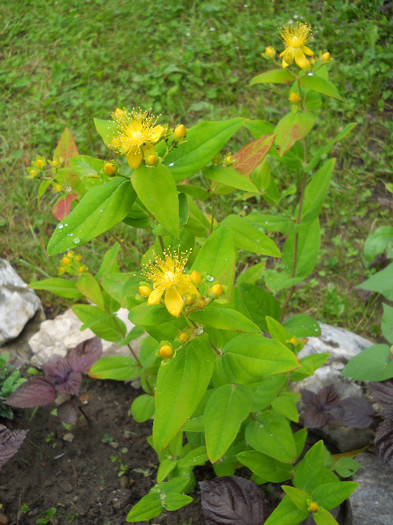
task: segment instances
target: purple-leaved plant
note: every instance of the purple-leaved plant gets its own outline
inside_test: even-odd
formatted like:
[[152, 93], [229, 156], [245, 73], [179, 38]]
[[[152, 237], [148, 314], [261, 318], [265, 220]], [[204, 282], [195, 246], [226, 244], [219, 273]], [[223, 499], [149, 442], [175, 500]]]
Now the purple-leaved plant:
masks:
[[50, 361], [43, 367], [44, 377], [33, 377], [24, 383], [7, 399], [6, 404], [16, 408], [30, 408], [42, 406], [52, 403], [56, 398], [58, 394], [67, 394], [71, 397], [60, 404], [57, 410], [59, 418], [64, 422], [70, 424], [76, 423], [81, 403], [78, 397], [82, 380], [82, 373], [88, 371], [101, 356], [102, 352], [102, 343], [100, 338], [94, 337], [79, 344], [70, 352], [66, 358], [57, 358]]
[[17, 451], [26, 437], [28, 430], [11, 430], [4, 426], [5, 425], [0, 424], [0, 469]]

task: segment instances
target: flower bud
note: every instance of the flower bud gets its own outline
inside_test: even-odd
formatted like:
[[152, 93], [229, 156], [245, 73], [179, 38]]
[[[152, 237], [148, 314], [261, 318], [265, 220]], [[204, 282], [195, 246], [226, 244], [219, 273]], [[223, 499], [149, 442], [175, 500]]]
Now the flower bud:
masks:
[[71, 259], [69, 257], [65, 256], [61, 259], [62, 264], [65, 266], [70, 266], [71, 264]]
[[289, 66], [289, 62], [288, 64], [283, 58], [282, 62], [282, 66], [284, 69], [288, 67]]
[[110, 176], [114, 176], [115, 175], [117, 171], [117, 166], [112, 163], [105, 163], [104, 167], [104, 171]]
[[182, 124], [181, 124], [177, 126], [174, 132], [175, 137], [179, 139], [183, 139], [186, 135], [186, 129], [184, 125]]
[[204, 308], [206, 305], [206, 299], [204, 297], [200, 297], [195, 301], [194, 306], [200, 309]]
[[72, 251], [68, 251], [70, 252], [67, 252], [66, 256], [70, 258], [73, 258], [74, 257], [74, 253]]
[[158, 160], [156, 155], [150, 154], [152, 155], [148, 155], [146, 159], [146, 163], [151, 166], [157, 164], [157, 160]]
[[223, 288], [221, 284], [217, 283], [211, 288], [210, 293], [214, 295], [216, 298], [221, 296], [223, 293]]
[[294, 92], [291, 92], [289, 97], [290, 103], [294, 105], [298, 104], [298, 103], [300, 99], [298, 94]]
[[190, 276], [191, 280], [194, 284], [198, 286], [201, 283], [202, 279], [199, 273], [195, 269], [191, 274]]
[[276, 54], [276, 53], [275, 49], [271, 46], [267, 46], [265, 50], [265, 54], [271, 58], [274, 58]]
[[148, 298], [151, 292], [151, 289], [146, 285], [140, 285], [138, 289], [139, 295], [141, 295], [143, 297]]
[[325, 63], [330, 61], [330, 53], [328, 52], [324, 52], [326, 53], [323, 53], [322, 57], [322, 61]]
[[78, 254], [78, 255], [75, 256], [75, 260], [78, 261], [80, 261], [82, 258], [82, 256]]
[[67, 270], [63, 267], [59, 267], [58, 270], [59, 274], [64, 274], [66, 271]]
[[83, 265], [79, 267], [79, 271], [80, 273], [84, 273], [87, 272], [87, 267], [84, 265]]
[[295, 346], [298, 342], [297, 338], [296, 337], [292, 337], [289, 341], [289, 343]]
[[188, 333], [183, 331], [183, 332], [180, 333], [178, 337], [181, 342], [184, 343], [188, 341], [189, 339], [189, 335]]
[[164, 359], [169, 359], [173, 357], [174, 352], [173, 348], [169, 345], [164, 345], [160, 347], [159, 353], [161, 358]]
[[57, 183], [56, 185], [55, 183], [54, 190], [57, 192], [61, 192], [63, 187], [62, 186], [61, 184]]
[[185, 295], [183, 299], [185, 305], [188, 306], [192, 305], [194, 303], [195, 299], [193, 295], [189, 293]]
[[53, 160], [52, 162], [52, 166], [57, 168], [58, 167], [60, 166], [60, 162], [57, 160]]
[[313, 502], [309, 505], [309, 510], [313, 513], [317, 512], [319, 509], [319, 507], [317, 503]]
[[36, 169], [32, 168], [30, 168], [29, 170], [28, 168], [28, 172], [32, 178], [33, 177], [34, 177], [38, 175], [38, 173]]
[[35, 163], [37, 167], [37, 168], [41, 170], [45, 165], [46, 164], [44, 160], [40, 159], [37, 159]]

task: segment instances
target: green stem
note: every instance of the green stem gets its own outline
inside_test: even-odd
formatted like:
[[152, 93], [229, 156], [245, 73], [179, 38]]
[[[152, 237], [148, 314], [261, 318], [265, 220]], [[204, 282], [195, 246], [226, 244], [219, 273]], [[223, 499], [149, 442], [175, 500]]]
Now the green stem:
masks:
[[158, 237], [159, 242], [162, 253], [163, 255], [165, 250], [165, 249], [163, 241], [162, 236], [158, 235], [157, 237]]
[[134, 262], [139, 268], [143, 268], [142, 267], [138, 260], [125, 244], [121, 239], [121, 238], [116, 235], [113, 231], [109, 231], [109, 232], [115, 240], [115, 241], [119, 243], [122, 248], [122, 249]]
[[214, 223], [215, 211], [215, 195], [213, 191], [211, 193], [211, 222], [210, 226], [209, 235], [211, 235], [213, 231], [214, 227]]

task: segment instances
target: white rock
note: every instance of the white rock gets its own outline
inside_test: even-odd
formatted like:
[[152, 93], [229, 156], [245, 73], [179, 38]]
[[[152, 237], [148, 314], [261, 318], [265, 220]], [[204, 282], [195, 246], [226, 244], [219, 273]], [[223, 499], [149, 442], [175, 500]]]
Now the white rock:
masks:
[[0, 259], [0, 346], [9, 341], [14, 339], [20, 334], [27, 323], [38, 311], [43, 309], [40, 300], [33, 290], [27, 288], [26, 284], [19, 276], [8, 262], [4, 259]]
[[[360, 336], [342, 328], [335, 327], [319, 322], [321, 329], [321, 337], [310, 337], [307, 343], [297, 357], [301, 358], [314, 354], [329, 353], [330, 357], [323, 366], [316, 370], [313, 376], [308, 377], [301, 381], [292, 384], [291, 389], [297, 392], [307, 389], [317, 393], [326, 386], [333, 384], [341, 399], [349, 397], [365, 397], [365, 384], [343, 376], [341, 372], [350, 359], [374, 343]], [[321, 429], [312, 429], [324, 438], [334, 442], [341, 451], [346, 451], [364, 446], [373, 440], [374, 433], [370, 428], [360, 429], [346, 427], [335, 422], [330, 422]], [[299, 402], [300, 410], [303, 403]]]
[[[34, 355], [31, 359], [31, 364], [38, 367], [42, 367], [49, 359], [55, 356], [64, 357], [68, 351], [87, 339], [94, 337], [95, 334], [89, 329], [81, 331], [82, 323], [70, 308], [64, 314], [58, 315], [55, 319], [43, 321], [38, 332], [31, 337], [29, 341], [29, 345]], [[119, 347], [117, 343], [109, 342], [103, 340], [103, 356], [118, 355], [133, 356], [127, 346]], [[128, 319], [128, 311], [125, 309], [121, 309], [117, 312], [117, 316], [125, 323], [128, 331], [132, 329], [134, 325]], [[133, 341], [133, 348], [137, 353], [140, 347]]]

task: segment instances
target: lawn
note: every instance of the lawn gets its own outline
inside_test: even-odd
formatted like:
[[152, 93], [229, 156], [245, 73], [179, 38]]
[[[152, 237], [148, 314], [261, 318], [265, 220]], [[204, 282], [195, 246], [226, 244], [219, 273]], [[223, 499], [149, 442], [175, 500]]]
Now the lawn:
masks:
[[[293, 307], [332, 324], [338, 324], [368, 336], [378, 336], [379, 302], [374, 298], [367, 302], [355, 288], [372, 270], [365, 268], [362, 258], [363, 245], [368, 233], [390, 222], [393, 196], [386, 190], [385, 184], [392, 181], [392, 100], [393, 22], [391, 8], [381, 0], [307, 2], [293, 8], [295, 4], [281, 1], [174, 1], [163, 4], [157, 0], [95, 0], [75, 1], [35, 0], [28, 3], [16, 0], [0, 5], [2, 19], [0, 81], [2, 91], [0, 133], [2, 191], [0, 195], [0, 256], [10, 261], [27, 281], [55, 275], [59, 257], [47, 257], [45, 247], [57, 222], [50, 210], [57, 197], [54, 192], [37, 208], [37, 182], [25, 179], [27, 167], [38, 153], [50, 158], [64, 127], [71, 129], [81, 153], [108, 159], [109, 153], [94, 128], [93, 117], [108, 119], [116, 107], [140, 107], [161, 115], [160, 122], [190, 126], [201, 120], [213, 120], [239, 116], [276, 122], [288, 109], [287, 91], [280, 86], [248, 86], [250, 79], [270, 67], [261, 54], [267, 45], [282, 48], [276, 29], [291, 20], [303, 20], [311, 25], [319, 48], [330, 52], [334, 59], [329, 71], [345, 102], [327, 98], [319, 111], [319, 121], [313, 132], [313, 148], [319, 148], [351, 121], [358, 124], [349, 137], [335, 147], [336, 169], [322, 216], [324, 233], [318, 266], [296, 298]], [[80, 250], [90, 268], [97, 269], [102, 249], [113, 241], [103, 236]], [[124, 237], [136, 255], [150, 244], [144, 229], [131, 236], [125, 225], [116, 229], [116, 235]], [[293, 171], [288, 170], [277, 175], [289, 191], [284, 205], [292, 206]], [[224, 209], [242, 210], [245, 204], [237, 194], [224, 202]], [[45, 294], [44, 302], [56, 312], [67, 304]], [[233, 152], [251, 138], [244, 131], [232, 145]], [[124, 255], [123, 266], [131, 264]]]

